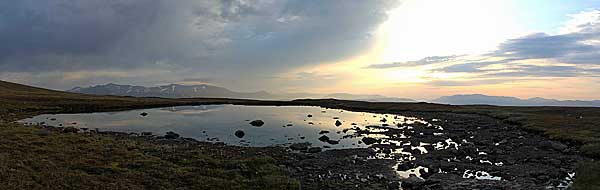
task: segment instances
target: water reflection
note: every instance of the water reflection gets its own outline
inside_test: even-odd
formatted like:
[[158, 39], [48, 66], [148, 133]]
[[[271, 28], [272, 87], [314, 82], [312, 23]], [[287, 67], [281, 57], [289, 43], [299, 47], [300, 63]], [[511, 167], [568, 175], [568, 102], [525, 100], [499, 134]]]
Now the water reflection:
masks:
[[[140, 133], [145, 132], [161, 135], [169, 131], [173, 131], [185, 137], [190, 137], [202, 141], [222, 142], [232, 145], [264, 147], [265, 146], [288, 146], [295, 143], [309, 142], [312, 146], [316, 146], [334, 149], [353, 148], [362, 148], [370, 146], [362, 142], [362, 137], [369, 137], [379, 139], [385, 139], [389, 137], [385, 133], [388, 129], [420, 122], [426, 123], [417, 119], [398, 115], [377, 114], [302, 106], [288, 106], [284, 107], [270, 106], [205, 105], [200, 106], [184, 106], [105, 113], [41, 115], [30, 119], [21, 120], [26, 123], [35, 123], [59, 127], [96, 128], [103, 130]], [[264, 125], [256, 126], [248, 124], [255, 121], [262, 121]], [[407, 138], [400, 134], [399, 138]]]
[[[183, 136], [211, 142], [223, 142], [230, 145], [262, 147], [269, 146], [290, 146], [290, 149], [307, 152], [319, 152], [323, 149], [364, 148], [369, 147], [376, 151], [375, 156], [369, 159], [393, 159], [399, 162], [394, 168], [400, 176], [405, 177], [413, 175], [421, 177], [435, 173], [446, 173], [440, 168], [427, 168], [413, 163], [417, 156], [441, 150], [456, 151], [469, 145], [474, 137], [470, 135], [469, 139], [452, 139], [440, 124], [436, 118], [429, 121], [419, 118], [388, 114], [378, 114], [303, 106], [287, 106], [283, 107], [271, 106], [204, 105], [206, 106], [186, 106], [104, 113], [42, 115], [20, 121], [26, 123], [33, 123], [53, 126], [85, 128], [124, 132], [130, 132], [162, 135], [169, 131], [173, 131]], [[463, 159], [477, 162], [481, 165], [502, 167], [505, 163], [478, 158], [487, 155], [485, 151], [476, 150]], [[463, 169], [459, 172], [464, 172], [462, 177], [484, 180], [504, 180], [485, 171]], [[460, 158], [446, 158], [438, 162], [458, 162]], [[559, 185], [569, 184], [574, 176], [569, 175]], [[260, 124], [251, 125], [259, 120]], [[139, 113], [148, 113], [144, 117]]]

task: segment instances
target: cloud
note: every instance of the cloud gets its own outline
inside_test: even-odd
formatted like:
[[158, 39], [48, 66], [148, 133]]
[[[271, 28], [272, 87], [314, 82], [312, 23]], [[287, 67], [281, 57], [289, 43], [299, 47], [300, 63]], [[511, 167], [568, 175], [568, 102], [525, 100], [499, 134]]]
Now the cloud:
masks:
[[519, 38], [509, 40], [501, 44], [496, 51], [492, 52], [488, 56], [500, 57], [516, 59], [553, 59], [563, 63], [584, 64], [598, 64], [600, 57], [600, 10], [585, 12], [572, 16], [577, 19], [571, 20], [563, 31], [568, 33], [553, 35], [542, 33], [533, 34]]
[[450, 87], [471, 86], [490, 85], [501, 84], [519, 82], [530, 81], [526, 79], [514, 79], [504, 78], [502, 79], [484, 79], [462, 80], [434, 80], [430, 82], [427, 83], [430, 85], [435, 86]]
[[148, 69], [167, 70], [195, 76], [173, 76], [182, 78], [201, 77], [205, 75], [219, 75], [219, 79], [246, 75], [267, 74], [300, 66], [344, 59], [366, 50], [373, 43], [372, 34], [379, 25], [387, 19], [387, 12], [399, 3], [395, 0], [346, 1], [339, 0], [327, 1], [307, 1], [297, 0], [281, 1], [259, 0], [183, 0], [173, 1], [151, 0], [76, 1], [66, 0], [48, 0], [43, 2], [32, 0], [0, 1], [0, 70], [4, 72], [25, 72], [29, 73], [91, 71], [111, 68], [125, 70]]
[[600, 64], [600, 10], [593, 10], [573, 15], [571, 20], [561, 30], [560, 34], [552, 35], [541, 33], [532, 34], [514, 39], [510, 39], [500, 44], [495, 51], [479, 56], [480, 60], [459, 60], [431, 70], [432, 72], [453, 73], [464, 73], [471, 74], [470, 81], [460, 80], [443, 80], [433, 81], [432, 84], [442, 86], [466, 86], [509, 82], [520, 78], [537, 79], [541, 80], [550, 77], [600, 77], [600, 70], [594, 67]]
[[460, 55], [453, 55], [449, 56], [432, 56], [423, 58], [419, 60], [402, 62], [397, 62], [381, 64], [373, 64], [366, 67], [366, 68], [377, 69], [383, 69], [401, 67], [419, 66], [433, 64], [447, 62], [455, 60], [460, 57], [463, 57]]
[[582, 76], [589, 75], [585, 73], [590, 71], [588, 70], [579, 68], [575, 66], [548, 66], [526, 65], [521, 65], [506, 71], [497, 72], [485, 74], [484, 76], [493, 77], [571, 77]]

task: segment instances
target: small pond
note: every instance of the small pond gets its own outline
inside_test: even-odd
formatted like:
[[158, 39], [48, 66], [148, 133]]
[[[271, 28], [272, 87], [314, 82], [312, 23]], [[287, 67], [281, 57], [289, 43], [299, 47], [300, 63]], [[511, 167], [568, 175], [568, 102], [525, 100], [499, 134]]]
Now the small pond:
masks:
[[[378, 114], [303, 106], [250, 106], [228, 105], [203, 105], [199, 106], [185, 106], [114, 112], [71, 114], [51, 114], [41, 115], [20, 121], [26, 123], [47, 125], [52, 126], [86, 128], [90, 130], [97, 128], [102, 131], [131, 132], [135, 133], [150, 132], [156, 135], [163, 135], [170, 130], [184, 137], [193, 138], [200, 141], [221, 142], [232, 145], [261, 147], [270, 146], [287, 146], [294, 143], [309, 142], [314, 146], [335, 149], [368, 147], [360, 141], [364, 137], [369, 136], [379, 138], [385, 135], [367, 134], [361, 135], [354, 133], [358, 130], [367, 130], [366, 126], [395, 126], [408, 125], [418, 122], [424, 124], [428, 123], [413, 117], [405, 117], [400, 115]], [[260, 126], [254, 126], [249, 123], [256, 120], [262, 120], [264, 124]], [[383, 130], [380, 128], [369, 128], [368, 130]], [[237, 131], [243, 131], [243, 136], [239, 134], [235, 135]], [[329, 140], [323, 139], [323, 135], [329, 138]]]

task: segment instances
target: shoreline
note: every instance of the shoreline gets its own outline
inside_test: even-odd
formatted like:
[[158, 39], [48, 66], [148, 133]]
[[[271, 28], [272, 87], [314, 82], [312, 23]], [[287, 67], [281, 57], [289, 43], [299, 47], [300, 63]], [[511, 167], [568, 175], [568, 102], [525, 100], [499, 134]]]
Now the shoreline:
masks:
[[[509, 126], [512, 137], [519, 137], [518, 133], [535, 136], [537, 140], [532, 142], [522, 141], [541, 151], [550, 151], [562, 157], [563, 153], [537, 146], [538, 141], [548, 141], [560, 142], [567, 146], [566, 159], [571, 155], [583, 157], [578, 163], [567, 162], [570, 168], [577, 170], [574, 186], [580, 189], [587, 189], [599, 187], [600, 180], [599, 162], [594, 160], [600, 157], [600, 130], [596, 127], [600, 122], [600, 108], [473, 106], [456, 106], [422, 103], [380, 103], [326, 99], [322, 100], [266, 101], [213, 98], [179, 99], [147, 98], [84, 95], [34, 88], [16, 84], [0, 82], [0, 124], [5, 146], [2, 151], [12, 153], [0, 158], [6, 165], [0, 167], [0, 178], [5, 180], [7, 187], [33, 187], [32, 184], [58, 185], [73, 184], [88, 185], [70, 181], [69, 176], [94, 181], [113, 182], [127, 187], [129, 182], [142, 188], [140, 183], [153, 178], [140, 171], [153, 171], [148, 169], [157, 166], [153, 164], [131, 167], [131, 163], [136, 163], [136, 159], [127, 157], [128, 153], [145, 155], [155, 149], [181, 150], [190, 147], [186, 145], [180, 146], [154, 144], [134, 139], [100, 135], [101, 136], [53, 132], [48, 137], [37, 129], [12, 123], [20, 118], [45, 113], [74, 113], [123, 110], [190, 105], [215, 104], [294, 106], [318, 106], [328, 108], [377, 113], [431, 115], [441, 114], [453, 119], [465, 117], [474, 122], [486, 121], [493, 128], [484, 128], [483, 132], [490, 135], [495, 135], [493, 126]], [[231, 163], [223, 165], [213, 164], [220, 167], [210, 171], [224, 172], [238, 177], [227, 177], [216, 180], [213, 185], [223, 185], [230, 178], [233, 184], [252, 185], [253, 180], [260, 180], [269, 175], [278, 179], [287, 179], [282, 187], [297, 188], [301, 183], [305, 189], [322, 187], [336, 189], [310, 175], [332, 169], [340, 169], [335, 165], [356, 167], [340, 167], [346, 172], [358, 172], [372, 168], [389, 167], [389, 163], [376, 163], [372, 160], [363, 163], [360, 159], [348, 159], [361, 152], [352, 153], [336, 151], [327, 151], [313, 155], [295, 154], [279, 151], [266, 154], [241, 156], [236, 162], [247, 163], [256, 163], [246, 159], [265, 158], [270, 162], [259, 161], [257, 172], [269, 167], [268, 172], [257, 175], [246, 173], [244, 168], [228, 168]], [[95, 162], [87, 160], [83, 161], [71, 152], [61, 151], [65, 146], [75, 150], [81, 149], [92, 150], [87, 152], [77, 152], [101, 160], [106, 159], [101, 168], [109, 173], [80, 173], [88, 167], [83, 163], [77, 169], [66, 163]], [[185, 174], [206, 171], [193, 169], [203, 163], [191, 162], [180, 163], [167, 155], [151, 154], [152, 160], [171, 166], [163, 169], [168, 170], [181, 167]], [[200, 160], [222, 163], [229, 162], [222, 155], [211, 152], [228, 151], [230, 155], [242, 152], [253, 152], [230, 147], [226, 150], [214, 149], [215, 145], [201, 145], [204, 155]], [[370, 178], [378, 181], [368, 181], [373, 186], [364, 188], [384, 189], [398, 186], [398, 178], [380, 178], [381, 171], [369, 173]], [[31, 166], [55, 160], [47, 164], [55, 164], [50, 171], [31, 173]], [[337, 189], [350, 188], [357, 185], [326, 177], [324, 181], [339, 185]], [[123, 159], [122, 157], [114, 158], [101, 151], [96, 153], [96, 149], [111, 152], [120, 152], [130, 160], [120, 160], [111, 164], [110, 159]], [[274, 164], [272, 157], [286, 155], [292, 162], [285, 164]], [[447, 125], [458, 125], [456, 135], [464, 139], [464, 123], [450, 123]], [[444, 155], [455, 154], [454, 152], [445, 152], [441, 154], [428, 155], [422, 159], [434, 161]], [[43, 180], [26, 181], [25, 186], [18, 180], [44, 178], [49, 176], [57, 177], [54, 182]], [[315, 168], [310, 165], [321, 160], [331, 160], [334, 162]], [[170, 179], [182, 185], [195, 185], [184, 179]], [[119, 175], [132, 175], [127, 179], [138, 179], [128, 182], [120, 181]], [[436, 183], [445, 180], [465, 181], [463, 178], [439, 178]], [[198, 156], [175, 151], [179, 157], [193, 157]], [[338, 163], [331, 155], [342, 155]], [[125, 149], [115, 148], [129, 144], [135, 144]], [[22, 165], [26, 168], [12, 168], [12, 165]], [[106, 144], [95, 144], [99, 138]], [[515, 150], [501, 148], [504, 153]], [[143, 152], [135, 147], [147, 147]], [[58, 177], [56, 173], [63, 173], [65, 177]], [[514, 142], [522, 142], [518, 138], [514, 138]], [[130, 167], [119, 167], [119, 163]], [[33, 159], [24, 164], [23, 160]], [[428, 136], [421, 140], [430, 140]], [[544, 154], [539, 154], [544, 161]], [[541, 161], [537, 157], [533, 161]], [[71, 162], [63, 163], [66, 159]], [[260, 182], [267, 184], [274, 182]], [[169, 180], [163, 183], [170, 184]], [[481, 130], [474, 128], [468, 130]]]

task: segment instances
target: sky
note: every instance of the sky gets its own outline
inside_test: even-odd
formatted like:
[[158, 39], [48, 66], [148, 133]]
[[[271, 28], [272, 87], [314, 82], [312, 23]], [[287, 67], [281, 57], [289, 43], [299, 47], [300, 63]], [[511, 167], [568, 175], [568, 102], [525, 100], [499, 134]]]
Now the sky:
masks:
[[64, 90], [79, 86], [113, 83], [152, 86], [175, 83], [182, 84], [212, 84], [238, 91], [255, 91], [264, 90], [275, 93], [340, 93], [373, 94], [427, 100], [447, 95], [476, 93], [526, 98], [535, 97], [588, 100], [600, 98], [600, 0], [331, 0], [327, 1], [305, 0], [109, 0], [76, 1], [68, 0], [0, 0], [0, 80], [4, 80], [53, 89]]

